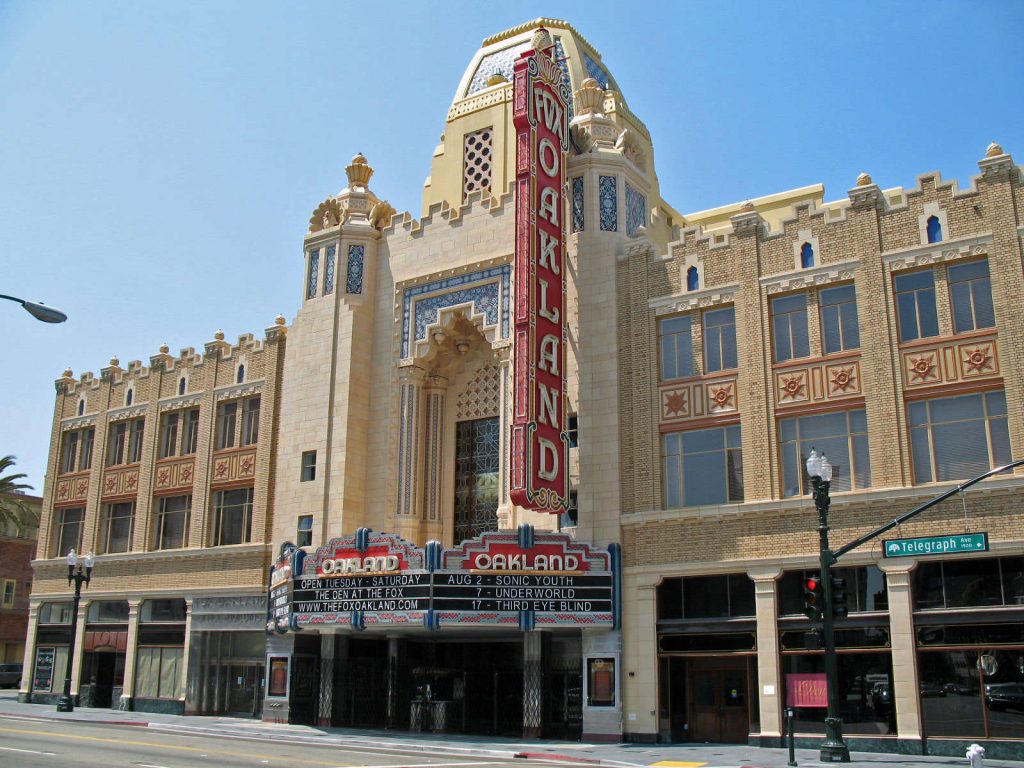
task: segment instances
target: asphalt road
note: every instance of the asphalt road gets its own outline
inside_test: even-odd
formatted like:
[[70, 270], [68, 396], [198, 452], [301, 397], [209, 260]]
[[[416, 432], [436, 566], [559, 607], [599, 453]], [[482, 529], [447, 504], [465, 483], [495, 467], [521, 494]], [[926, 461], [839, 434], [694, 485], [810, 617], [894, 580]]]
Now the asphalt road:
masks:
[[394, 751], [359, 749], [338, 746], [171, 733], [141, 727], [104, 725], [75, 722], [52, 722], [4, 717], [0, 721], [0, 766], [23, 768], [114, 768], [223, 768], [357, 768], [469, 768], [498, 767], [514, 762], [516, 767], [551, 765], [551, 761], [512, 760], [495, 758], [432, 756], [426, 751]]

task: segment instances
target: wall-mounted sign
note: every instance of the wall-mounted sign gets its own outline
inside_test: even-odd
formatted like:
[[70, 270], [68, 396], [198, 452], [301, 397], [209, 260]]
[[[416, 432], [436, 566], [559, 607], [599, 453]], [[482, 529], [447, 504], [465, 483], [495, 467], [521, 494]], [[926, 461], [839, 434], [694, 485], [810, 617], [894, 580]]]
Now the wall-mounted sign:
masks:
[[786, 675], [786, 707], [827, 708], [827, 679], [824, 673], [792, 673]]
[[514, 64], [514, 123], [516, 130], [516, 213], [514, 341], [514, 385], [511, 448], [510, 494], [514, 503], [527, 508], [554, 513], [562, 513], [568, 502], [568, 442], [565, 433], [566, 403], [566, 272], [563, 194], [569, 140], [567, 103], [571, 96], [555, 58], [548, 32], [540, 30], [534, 40], [535, 50], [526, 51]]
[[[291, 629], [307, 626], [334, 626], [363, 629], [379, 626], [418, 625], [435, 630], [447, 625], [472, 626], [502, 625], [527, 628], [544, 625], [607, 627], [618, 626], [618, 546], [601, 551], [573, 541], [566, 533], [535, 532], [531, 526], [521, 526], [518, 532], [490, 532], [445, 551], [434, 541], [421, 550], [396, 536], [362, 529], [354, 536], [334, 540], [307, 557], [289, 575], [288, 584], [271, 582], [271, 609], [292, 617]], [[359, 569], [339, 575], [322, 567], [326, 561], [356, 562]], [[393, 570], [364, 570], [367, 556], [382, 564], [398, 564]], [[290, 585], [291, 593], [281, 592]]]
[[989, 550], [988, 532], [955, 534], [944, 536], [883, 540], [883, 554], [886, 558], [952, 554], [970, 552], [984, 552]]

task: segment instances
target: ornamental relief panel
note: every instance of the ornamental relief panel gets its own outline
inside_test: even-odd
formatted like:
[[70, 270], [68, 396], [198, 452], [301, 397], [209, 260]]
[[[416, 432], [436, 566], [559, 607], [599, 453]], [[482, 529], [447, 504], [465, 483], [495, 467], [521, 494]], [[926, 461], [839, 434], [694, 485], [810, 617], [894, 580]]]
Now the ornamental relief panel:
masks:
[[139, 480], [139, 468], [136, 466], [131, 468], [121, 469], [109, 469], [104, 472], [102, 494], [104, 498], [109, 497], [135, 494], [138, 490]]
[[662, 384], [659, 388], [659, 405], [660, 420], [661, 424], [673, 424], [689, 420], [727, 414], [732, 414], [738, 411], [736, 376], [697, 380], [681, 383], [672, 383]]
[[256, 463], [256, 448], [250, 448], [243, 451], [228, 451], [215, 454], [214, 458], [212, 476], [212, 484], [216, 485], [254, 478]]
[[156, 491], [170, 490], [182, 488], [188, 489], [192, 486], [194, 474], [194, 458], [159, 461], [156, 465], [154, 487]]
[[909, 389], [997, 377], [1001, 375], [995, 335], [957, 342], [950, 340], [937, 342], [931, 345], [901, 350], [904, 386]]
[[778, 407], [802, 404], [834, 401], [863, 395], [859, 358], [813, 363], [774, 371], [775, 387], [775, 400]]
[[89, 483], [89, 471], [77, 473], [63, 476], [58, 479], [56, 491], [55, 503], [60, 504], [82, 501], [86, 500]]

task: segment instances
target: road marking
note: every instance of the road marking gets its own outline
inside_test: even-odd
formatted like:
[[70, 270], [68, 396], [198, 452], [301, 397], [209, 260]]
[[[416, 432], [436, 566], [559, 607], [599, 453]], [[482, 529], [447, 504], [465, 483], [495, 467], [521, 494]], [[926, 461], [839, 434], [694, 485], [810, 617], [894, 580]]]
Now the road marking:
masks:
[[41, 755], [55, 756], [58, 754], [56, 753], [34, 750], [22, 749], [8, 747], [0, 747], [0, 750]]
[[[399, 763], [391, 765], [374, 765], [370, 768], [444, 768], [447, 766], [457, 766], [461, 768], [464, 766], [481, 766], [496, 765], [501, 764], [495, 761], [479, 762], [468, 762], [460, 761], [456, 762], [446, 761], [439, 758], [437, 762], [414, 764], [416, 763]], [[339, 766], [335, 768], [343, 768], [345, 767]]]
[[709, 765], [705, 762], [669, 761], [659, 761], [649, 765], [654, 766], [660, 766], [666, 768], [700, 768]]
[[137, 763], [132, 764], [140, 767], [138, 768], [167, 768], [166, 766], [162, 766], [151, 764]]
[[[206, 757], [211, 754], [254, 759], [268, 758], [273, 759], [280, 759], [278, 756], [243, 752], [221, 751], [214, 753], [202, 748], [169, 744], [163, 743], [67, 734], [49, 731], [41, 731], [0, 727], [0, 732], [16, 733], [72, 740], [106, 743], [113, 743], [126, 746], [152, 747], [164, 750], [198, 753], [200, 757]], [[334, 761], [329, 762], [294, 758], [288, 758], [288, 763], [321, 766], [337, 767], [338, 763]], [[342, 768], [354, 768], [354, 766], [345, 766]]]

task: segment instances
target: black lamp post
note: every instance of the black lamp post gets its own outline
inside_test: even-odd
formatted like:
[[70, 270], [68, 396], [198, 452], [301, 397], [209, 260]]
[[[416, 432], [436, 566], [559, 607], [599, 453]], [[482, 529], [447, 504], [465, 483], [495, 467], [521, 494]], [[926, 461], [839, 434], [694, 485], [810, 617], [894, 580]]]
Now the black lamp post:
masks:
[[67, 315], [60, 310], [46, 305], [41, 302], [34, 302], [7, 295], [0, 294], [0, 299], [4, 299], [13, 301], [22, 305], [25, 310], [38, 320], [49, 323], [60, 323], [67, 320]]
[[58, 712], [72, 712], [74, 708], [74, 703], [71, 696], [71, 681], [77, 629], [77, 621], [82, 585], [90, 583], [94, 560], [92, 552], [87, 553], [84, 558], [79, 558], [73, 548], [67, 556], [68, 572], [68, 586], [74, 581], [75, 587], [71, 620], [71, 635], [69, 645], [63, 694], [58, 700], [56, 708]]
[[806, 469], [812, 483], [814, 501], [818, 514], [820, 565], [823, 600], [822, 617], [827, 697], [827, 712], [825, 722], [826, 737], [820, 748], [820, 760], [830, 762], [850, 762], [849, 750], [842, 737], [842, 721], [838, 714], [838, 676], [834, 632], [834, 621], [831, 567], [834, 561], [828, 538], [828, 513], [830, 502], [829, 490], [832, 477], [832, 467], [823, 453], [820, 457], [813, 448], [806, 463]]

